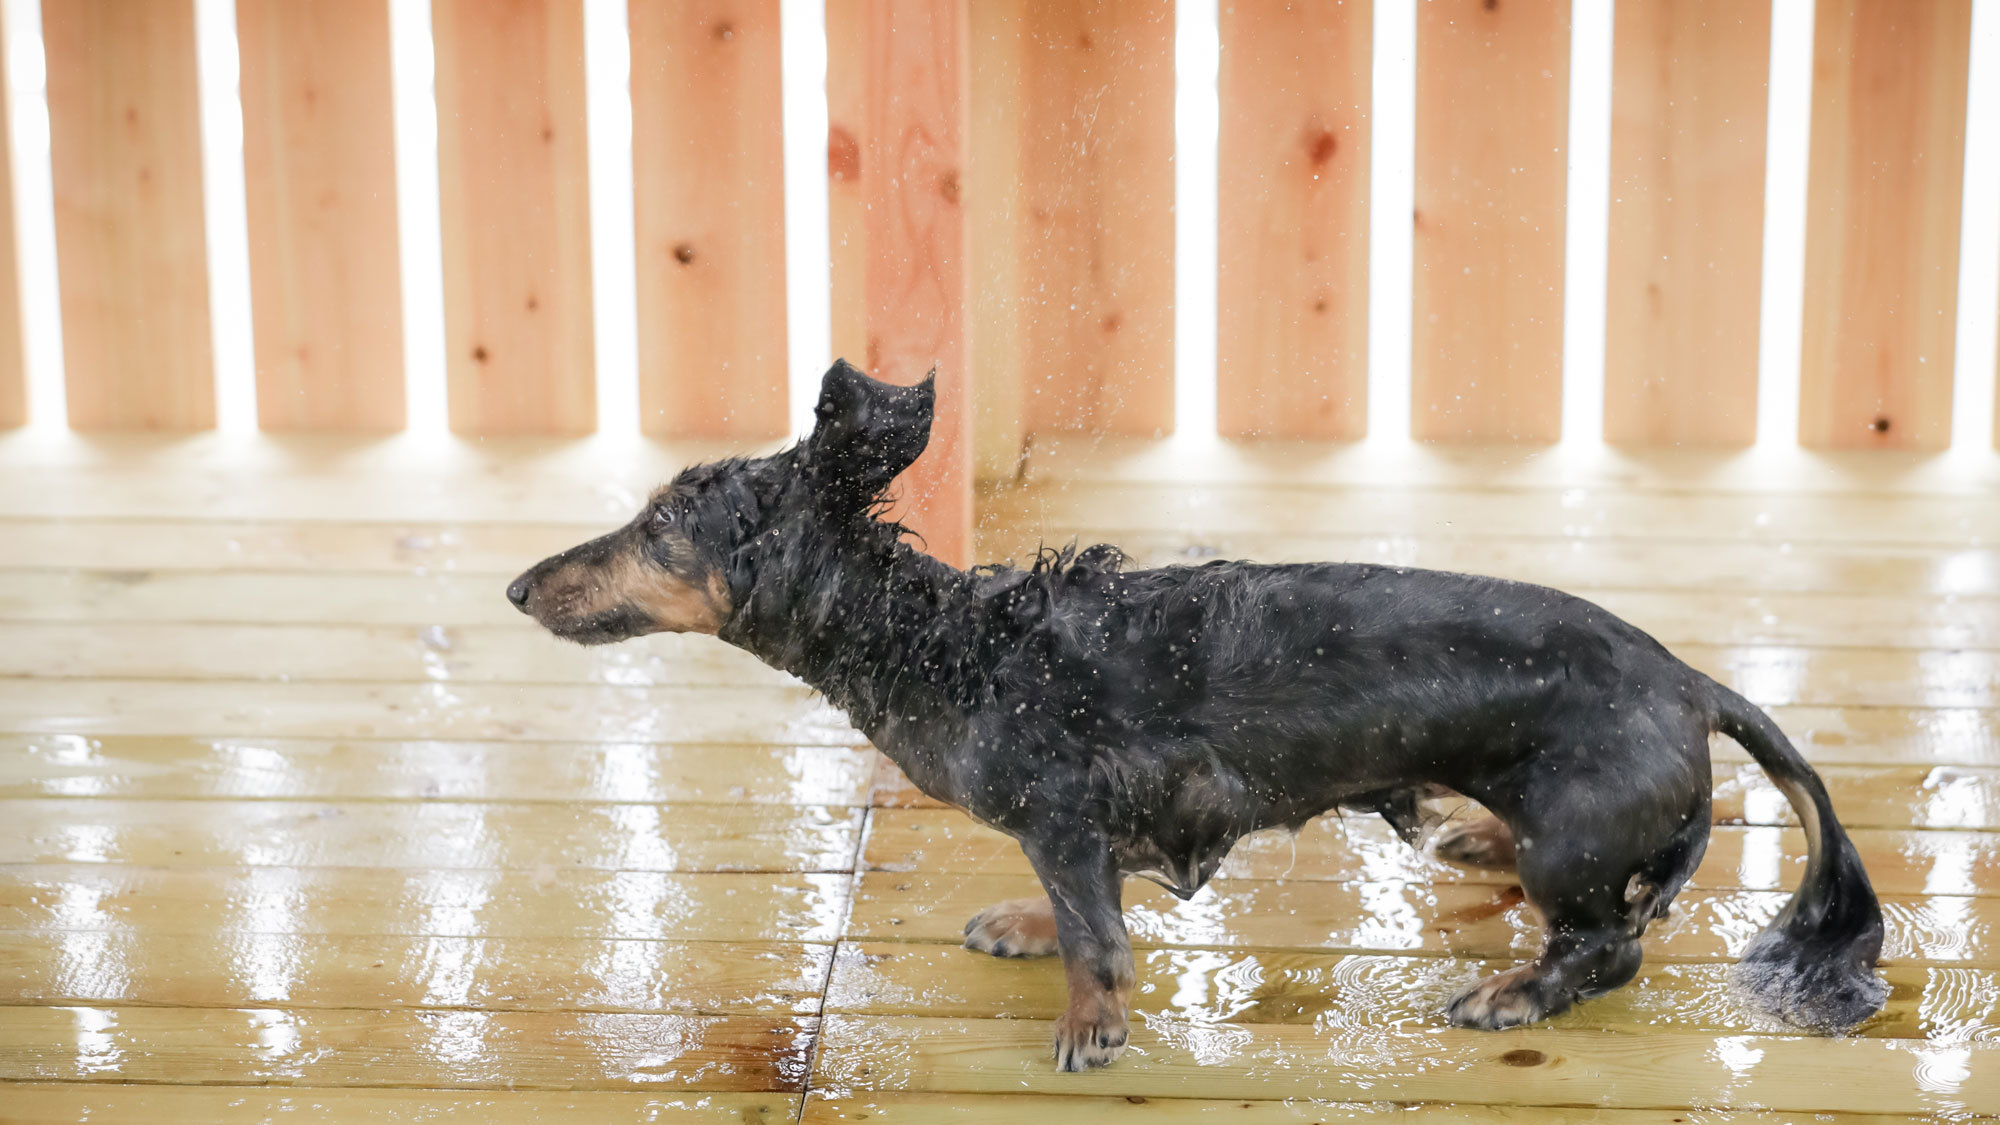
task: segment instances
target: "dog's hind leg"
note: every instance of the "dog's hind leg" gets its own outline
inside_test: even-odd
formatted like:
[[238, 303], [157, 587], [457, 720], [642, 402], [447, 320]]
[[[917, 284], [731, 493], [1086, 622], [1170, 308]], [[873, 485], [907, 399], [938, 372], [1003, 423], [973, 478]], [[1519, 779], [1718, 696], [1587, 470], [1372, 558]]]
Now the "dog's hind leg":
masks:
[[1048, 899], [1023, 898], [998, 903], [983, 910], [968, 921], [964, 928], [964, 948], [1009, 958], [1045, 956], [1057, 953], [1059, 948], [1054, 908]]
[[1507, 825], [1492, 813], [1482, 809], [1465, 811], [1441, 827], [1435, 835], [1431, 851], [1439, 858], [1457, 865], [1492, 869], [1506, 869], [1515, 867], [1518, 858], [1515, 839]]
[[1561, 1013], [1576, 1001], [1610, 991], [1633, 978], [1642, 960], [1639, 938], [1650, 921], [1661, 915], [1701, 858], [1710, 828], [1706, 776], [1699, 790], [1631, 788], [1623, 809], [1615, 801], [1583, 806], [1552, 791], [1532, 795], [1509, 815], [1520, 845], [1518, 865], [1521, 887], [1548, 927], [1544, 949], [1534, 961], [1481, 981], [1449, 1003], [1445, 1015], [1455, 1025], [1487, 1029], [1511, 1027]]

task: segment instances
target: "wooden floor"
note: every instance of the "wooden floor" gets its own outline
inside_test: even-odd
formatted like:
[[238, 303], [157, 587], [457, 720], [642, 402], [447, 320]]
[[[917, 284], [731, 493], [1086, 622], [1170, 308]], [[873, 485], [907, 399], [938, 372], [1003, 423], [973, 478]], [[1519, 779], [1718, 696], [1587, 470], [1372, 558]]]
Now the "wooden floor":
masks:
[[1014, 556], [1073, 535], [1122, 542], [1148, 562], [1225, 556], [1382, 560], [1530, 578], [1592, 595], [1768, 707], [1825, 773], [1888, 910], [1889, 1009], [1849, 1039], [1804, 1038], [1749, 1013], [1726, 988], [1725, 964], [1781, 905], [1802, 867], [1789, 809], [1732, 743], [1717, 745], [1717, 834], [1697, 880], [1650, 936], [1640, 980], [1544, 1026], [1491, 1035], [1446, 1028], [1437, 1013], [1452, 990], [1538, 942], [1517, 887], [1414, 855], [1367, 817], [1244, 842], [1214, 885], [1185, 905], [1139, 883], [1127, 895], [1140, 972], [1132, 1050], [1109, 1071], [1058, 1076], [1047, 1054], [1063, 983], [1056, 963], [995, 961], [957, 948], [961, 922], [983, 904], [1035, 890], [1018, 852], [955, 812], [927, 806], [812, 694], [709, 638], [656, 638], [593, 651], [563, 647], [514, 613], [501, 588], [522, 565], [624, 518], [651, 484], [698, 450], [630, 446], [124, 440], [0, 437], [0, 1088], [4, 1121], [795, 1121], [1643, 1122], [1953, 1119], [2000, 1111], [2000, 472], [1992, 457], [1946, 460], [1329, 449], [1042, 448], [1024, 483], [983, 499], [982, 555]]

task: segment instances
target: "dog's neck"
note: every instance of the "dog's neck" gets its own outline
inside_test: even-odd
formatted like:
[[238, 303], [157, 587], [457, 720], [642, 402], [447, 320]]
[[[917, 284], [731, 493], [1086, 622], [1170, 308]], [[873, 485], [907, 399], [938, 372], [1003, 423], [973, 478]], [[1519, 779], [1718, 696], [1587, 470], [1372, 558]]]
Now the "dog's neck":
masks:
[[914, 742], [935, 745], [961, 727], [969, 692], [979, 690], [967, 665], [968, 638], [981, 632], [971, 575], [913, 548], [886, 525], [864, 520], [830, 526], [811, 520], [767, 533], [754, 543], [745, 560], [754, 575], [720, 637], [819, 690], [890, 756], [911, 771], [901, 747]]

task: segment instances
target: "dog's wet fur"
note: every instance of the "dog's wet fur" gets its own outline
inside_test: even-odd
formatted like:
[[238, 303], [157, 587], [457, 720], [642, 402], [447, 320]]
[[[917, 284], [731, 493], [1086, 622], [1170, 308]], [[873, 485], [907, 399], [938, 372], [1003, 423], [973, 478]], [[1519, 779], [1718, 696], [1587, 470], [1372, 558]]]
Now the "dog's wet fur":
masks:
[[825, 375], [814, 434], [793, 449], [686, 469], [627, 526], [539, 563], [509, 586], [509, 599], [562, 639], [597, 645], [657, 631], [709, 632], [816, 687], [925, 791], [1018, 840], [1049, 897], [997, 904], [966, 924], [967, 947], [1007, 957], [1061, 953], [1071, 996], [1055, 1037], [1061, 1070], [1107, 1065], [1123, 1051], [1134, 968], [1120, 907], [1124, 875], [1151, 877], [1185, 899], [1202, 888], [1239, 837], [1266, 828], [1294, 829], [1334, 808], [1378, 812], [1415, 844], [1427, 827], [1430, 799], [1448, 791], [1476, 799], [1496, 817], [1453, 828], [1441, 850], [1458, 862], [1510, 865], [1548, 932], [1537, 959], [1470, 987], [1443, 1014], [1457, 1026], [1498, 1029], [1544, 1018], [1629, 981], [1641, 963], [1640, 939], [1702, 860], [1710, 828], [1709, 736], [1718, 731], [1743, 744], [1798, 809], [1811, 846], [1807, 872], [1789, 907], [1750, 944], [1736, 982], [1771, 1013], [1818, 1032], [1846, 1031], [1880, 1009], [1887, 989], [1873, 971], [1885, 932], [1875, 893], [1818, 777], [1765, 713], [1602, 608], [1552, 589], [1490, 578], [1374, 565], [1221, 563], [1132, 570], [1114, 547], [1044, 552], [1032, 566], [956, 569], [915, 549], [901, 526], [879, 519], [886, 489], [928, 443], [934, 387], [885, 385], [840, 362]]

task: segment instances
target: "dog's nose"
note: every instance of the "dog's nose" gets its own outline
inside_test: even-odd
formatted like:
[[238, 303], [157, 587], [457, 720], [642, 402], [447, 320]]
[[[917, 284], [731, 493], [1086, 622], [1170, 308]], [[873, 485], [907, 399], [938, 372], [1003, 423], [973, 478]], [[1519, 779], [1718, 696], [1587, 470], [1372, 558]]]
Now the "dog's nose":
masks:
[[506, 592], [508, 600], [519, 609], [526, 613], [530, 590], [529, 582], [525, 575], [513, 581], [508, 587]]

